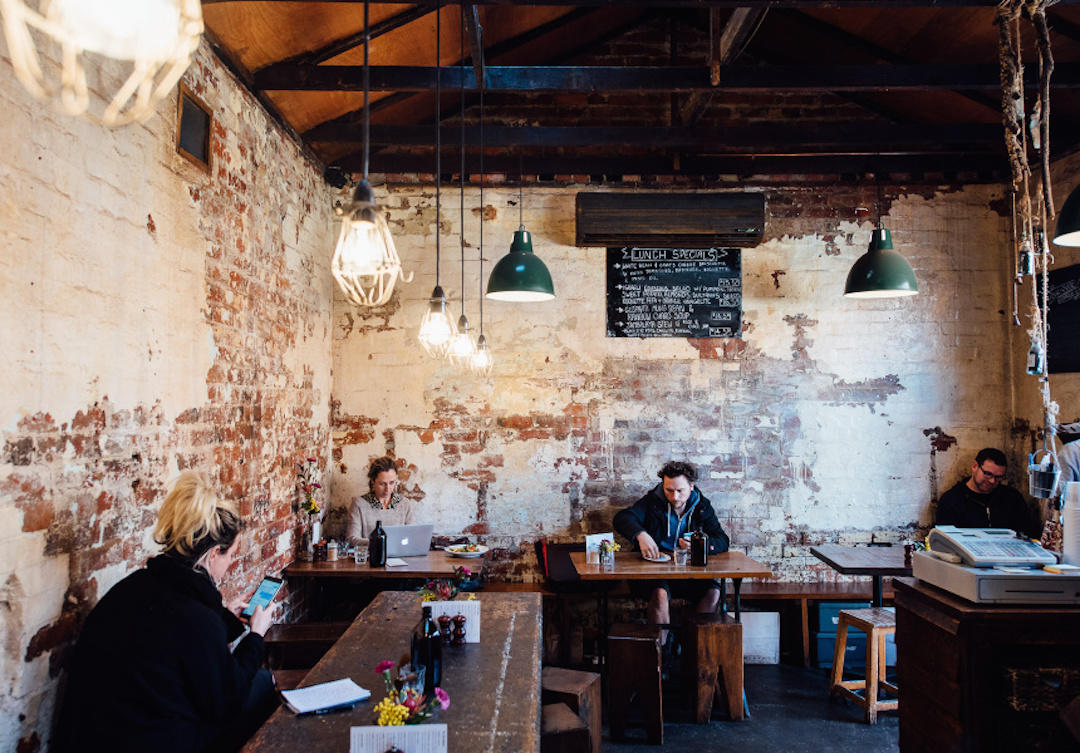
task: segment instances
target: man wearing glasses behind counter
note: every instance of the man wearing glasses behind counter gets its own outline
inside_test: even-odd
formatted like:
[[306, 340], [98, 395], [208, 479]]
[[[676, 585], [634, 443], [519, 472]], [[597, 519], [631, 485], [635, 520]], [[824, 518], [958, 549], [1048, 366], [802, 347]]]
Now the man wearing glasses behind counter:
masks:
[[994, 448], [986, 448], [979, 451], [972, 466], [971, 476], [959, 482], [941, 496], [937, 506], [936, 525], [951, 525], [959, 527], [990, 528], [1009, 528], [1038, 540], [1041, 533], [1042, 524], [1040, 518], [1028, 505], [1018, 490], [1001, 483], [1005, 478], [1007, 460], [1003, 452]]

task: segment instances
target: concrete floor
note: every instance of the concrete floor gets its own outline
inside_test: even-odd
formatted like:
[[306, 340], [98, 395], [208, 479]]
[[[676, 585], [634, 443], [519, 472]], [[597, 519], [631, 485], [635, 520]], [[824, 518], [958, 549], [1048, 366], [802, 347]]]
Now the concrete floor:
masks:
[[700, 753], [731, 750], [740, 753], [832, 753], [846, 750], [861, 753], [894, 753], [898, 748], [898, 712], [880, 712], [877, 725], [864, 724], [862, 709], [842, 700], [829, 700], [827, 692], [828, 681], [824, 670], [803, 668], [786, 665], [746, 665], [745, 684], [751, 716], [745, 721], [732, 722], [721, 720], [701, 725], [679, 719], [678, 694], [665, 685], [665, 708], [664, 743], [662, 747], [649, 745], [645, 740], [643, 727], [635, 725], [628, 728], [629, 742], [613, 743], [605, 732], [603, 753], [655, 753], [664, 749]]

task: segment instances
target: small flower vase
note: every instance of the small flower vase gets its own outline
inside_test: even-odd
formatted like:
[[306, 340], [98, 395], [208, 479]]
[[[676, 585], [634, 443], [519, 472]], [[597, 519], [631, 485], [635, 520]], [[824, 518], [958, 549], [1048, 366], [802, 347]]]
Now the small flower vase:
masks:
[[322, 540], [321, 527], [321, 521], [318, 519], [314, 519], [311, 524], [311, 536], [312, 546], [313, 546]]
[[614, 551], [601, 549], [599, 552], [599, 563], [601, 567], [609, 569], [614, 567]]

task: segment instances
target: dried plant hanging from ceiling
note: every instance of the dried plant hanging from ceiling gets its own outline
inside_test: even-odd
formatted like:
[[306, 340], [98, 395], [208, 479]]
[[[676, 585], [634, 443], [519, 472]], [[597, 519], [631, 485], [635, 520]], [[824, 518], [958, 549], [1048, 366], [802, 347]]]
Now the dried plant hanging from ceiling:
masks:
[[[16, 77], [35, 97], [56, 102], [65, 112], [117, 126], [150, 118], [158, 102], [170, 93], [190, 63], [191, 57], [199, 45], [203, 29], [200, 0], [0, 0], [5, 36]], [[90, 91], [107, 91], [113, 88], [106, 83], [113, 74], [110, 60], [130, 65], [130, 72], [121, 84], [101, 113], [91, 112]]]
[[[1050, 78], [1054, 68], [1045, 9], [1053, 4], [1053, 0], [1003, 0], [998, 4], [999, 58], [1005, 143], [1011, 169], [1014, 216], [1014, 239], [1019, 236], [1018, 246], [1014, 249], [1018, 282], [1027, 274], [1032, 280], [1031, 336], [1027, 372], [1038, 377], [1044, 410], [1044, 448], [1053, 459], [1053, 440], [1059, 406], [1051, 400], [1046, 360], [1047, 352], [1048, 273], [1052, 261], [1047, 238], [1047, 222], [1054, 217], [1049, 165]], [[1029, 120], [1025, 115], [1024, 76], [1021, 42], [1021, 25], [1024, 18], [1030, 20], [1037, 42], [1038, 92]], [[1034, 178], [1028, 156], [1030, 146], [1039, 158], [1039, 176]]]

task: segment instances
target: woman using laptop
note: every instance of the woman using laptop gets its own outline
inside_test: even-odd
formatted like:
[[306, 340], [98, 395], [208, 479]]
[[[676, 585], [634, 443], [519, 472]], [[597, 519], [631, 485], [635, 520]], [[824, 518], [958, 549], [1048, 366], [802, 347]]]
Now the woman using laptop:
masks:
[[398, 479], [395, 461], [389, 457], [381, 457], [372, 462], [368, 474], [370, 490], [367, 494], [353, 499], [349, 508], [348, 521], [348, 538], [355, 542], [366, 542], [377, 521], [381, 521], [384, 528], [389, 525], [406, 525], [414, 522], [413, 504], [411, 500], [402, 497], [397, 493]]

